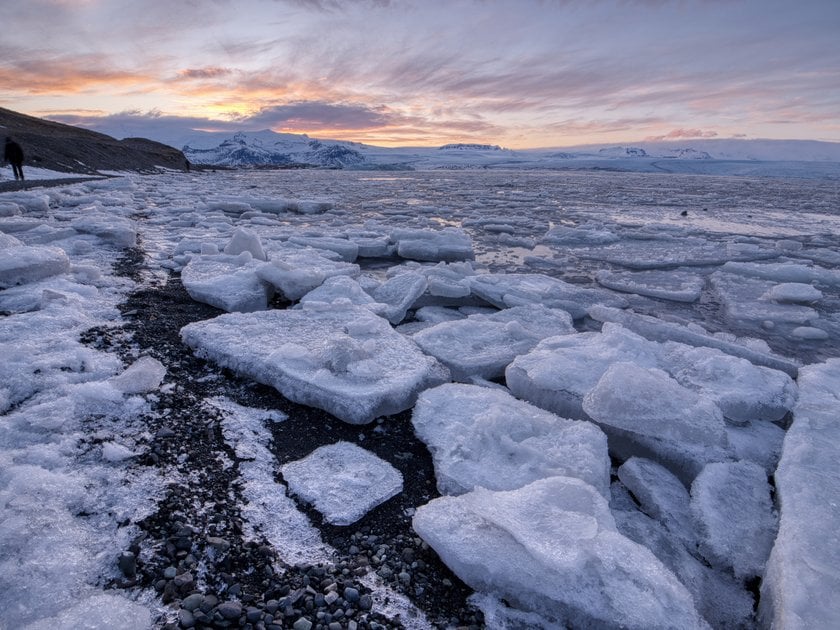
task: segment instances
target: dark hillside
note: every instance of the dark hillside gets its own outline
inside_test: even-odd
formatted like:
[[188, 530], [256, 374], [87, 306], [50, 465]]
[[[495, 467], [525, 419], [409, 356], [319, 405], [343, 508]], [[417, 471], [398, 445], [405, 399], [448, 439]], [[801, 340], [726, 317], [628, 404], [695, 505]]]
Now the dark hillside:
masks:
[[22, 147], [25, 154], [24, 173], [27, 166], [74, 173], [95, 174], [103, 170], [116, 171], [153, 172], [163, 168], [185, 170], [186, 159], [182, 152], [166, 145], [140, 138], [117, 140], [107, 135], [18, 113], [0, 107], [0, 142], [6, 136], [12, 136]]

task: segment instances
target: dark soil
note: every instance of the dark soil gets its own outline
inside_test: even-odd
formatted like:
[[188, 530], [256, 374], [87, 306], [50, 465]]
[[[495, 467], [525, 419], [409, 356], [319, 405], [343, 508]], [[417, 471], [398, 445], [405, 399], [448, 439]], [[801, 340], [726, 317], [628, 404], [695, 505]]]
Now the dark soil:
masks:
[[[400, 619], [387, 619], [371, 611], [370, 591], [358, 579], [373, 570], [394, 589], [408, 596], [437, 627], [482, 628], [482, 614], [465, 603], [471, 592], [411, 529], [412, 510], [437, 496], [430, 452], [414, 435], [408, 411], [365, 426], [351, 426], [322, 411], [293, 403], [271, 388], [241, 378], [196, 357], [182, 344], [178, 333], [183, 325], [222, 314], [217, 309], [191, 300], [175, 274], [162, 286], [140, 288], [120, 307], [127, 322], [123, 328], [93, 329], [83, 335], [83, 341], [127, 356], [133, 344], [168, 367], [166, 382], [178, 387], [160, 392], [152, 414], [145, 419], [153, 437], [141, 465], [177, 471], [155, 513], [138, 524], [143, 533], [123, 555], [120, 566], [126, 578], [112, 583], [112, 588], [155, 587], [171, 611], [157, 622], [162, 628], [289, 628], [304, 617], [316, 628], [401, 628]], [[404, 491], [345, 528], [325, 523], [319, 513], [302, 504], [298, 504], [339, 556], [334, 564], [319, 566], [288, 566], [266, 540], [245, 540], [240, 506], [245, 502], [238, 475], [240, 461], [223, 439], [219, 415], [201, 403], [211, 396], [225, 396], [244, 406], [282, 411], [289, 419], [272, 425], [272, 450], [279, 465], [301, 458], [320, 446], [343, 440], [356, 443], [390, 462], [404, 476]], [[141, 248], [127, 250], [115, 269], [122, 275], [137, 278], [144, 261]], [[221, 454], [235, 465], [223, 468]], [[331, 590], [340, 596], [332, 601]]]

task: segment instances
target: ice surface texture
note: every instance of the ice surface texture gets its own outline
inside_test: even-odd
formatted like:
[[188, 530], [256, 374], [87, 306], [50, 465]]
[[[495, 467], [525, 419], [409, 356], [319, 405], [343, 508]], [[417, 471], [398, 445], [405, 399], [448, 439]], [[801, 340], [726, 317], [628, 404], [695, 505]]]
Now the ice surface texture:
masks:
[[473, 588], [503, 598], [516, 608], [539, 615], [556, 624], [574, 627], [677, 628], [703, 628], [708, 627], [696, 611], [692, 597], [669, 570], [648, 549], [619, 534], [606, 501], [596, 489], [580, 480], [566, 477], [554, 477], [534, 482], [517, 490], [498, 492], [481, 489], [456, 497], [441, 497], [418, 509], [413, 521], [414, 528], [456, 574]]
[[303, 459], [285, 464], [281, 470], [291, 492], [312, 505], [322, 514], [327, 522], [337, 525], [349, 525], [358, 520], [374, 507], [401, 492], [403, 487], [402, 475], [390, 464], [368, 451], [348, 442], [340, 442], [318, 448]]
[[781, 514], [778, 534], [769, 559], [762, 584], [760, 613], [766, 626], [799, 629], [840, 627], [840, 609], [837, 599], [840, 588], [840, 483], [840, 423], [837, 418], [840, 405], [840, 359], [832, 359], [823, 363], [802, 368], [800, 379], [800, 399], [794, 411], [794, 420], [785, 438], [782, 457], [775, 475], [776, 488]]
[[600, 429], [588, 422], [564, 419], [514, 398], [504, 391], [470, 385], [446, 384], [422, 393], [414, 409], [412, 419], [417, 436], [426, 443], [433, 455], [438, 490], [444, 494], [460, 494], [481, 487], [493, 490], [508, 490], [521, 487], [539, 479], [559, 475], [581, 478], [607, 497], [609, 470], [606, 437]]
[[515, 357], [528, 351], [543, 338], [575, 332], [568, 313], [559, 309], [550, 309], [541, 305], [528, 305], [506, 309], [490, 315], [477, 314], [458, 321], [443, 322], [414, 334], [413, 338], [425, 352], [437, 358], [450, 369], [455, 380], [467, 381], [475, 375], [489, 380], [503, 376], [505, 369]]
[[348, 305], [323, 309], [316, 303], [304, 305], [302, 309], [276, 310], [245, 314], [229, 314], [207, 321], [190, 324], [182, 329], [182, 339], [201, 356], [260, 382], [274, 387], [290, 400], [322, 409], [351, 424], [366, 424], [378, 416], [396, 413], [412, 406], [419, 392], [449, 380], [449, 371], [434, 359], [423, 354], [413, 342], [393, 330], [387, 321], [358, 306]]

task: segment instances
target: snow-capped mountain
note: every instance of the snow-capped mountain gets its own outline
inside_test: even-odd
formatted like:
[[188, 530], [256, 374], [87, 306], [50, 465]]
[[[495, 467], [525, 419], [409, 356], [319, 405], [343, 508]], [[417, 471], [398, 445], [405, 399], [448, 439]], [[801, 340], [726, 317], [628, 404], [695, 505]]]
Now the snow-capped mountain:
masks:
[[273, 134], [276, 138], [266, 135], [274, 132], [261, 132], [254, 134], [240, 132], [229, 138], [223, 140], [219, 145], [207, 148], [201, 148], [187, 143], [183, 148], [183, 152], [193, 164], [235, 167], [264, 166], [288, 167], [295, 166], [312, 166], [330, 168], [342, 168], [359, 165], [365, 161], [364, 155], [344, 142], [330, 142], [311, 139], [307, 135]]
[[466, 143], [454, 143], [450, 144], [446, 144], [439, 147], [440, 151], [448, 150], [471, 151], [500, 151], [503, 149], [498, 145]]

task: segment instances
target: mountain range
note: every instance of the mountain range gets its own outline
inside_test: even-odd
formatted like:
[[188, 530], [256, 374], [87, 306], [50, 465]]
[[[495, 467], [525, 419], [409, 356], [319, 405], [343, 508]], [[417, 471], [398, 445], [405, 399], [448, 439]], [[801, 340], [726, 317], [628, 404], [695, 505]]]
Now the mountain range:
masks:
[[545, 149], [511, 150], [495, 144], [453, 143], [435, 147], [382, 147], [347, 141], [316, 139], [304, 134], [279, 133], [269, 130], [238, 132], [199, 132], [190, 130], [153, 140], [138, 138], [116, 139], [101, 133], [20, 114], [0, 107], [0, 135], [11, 135], [24, 146], [28, 165], [56, 171], [91, 174], [108, 171], [152, 172], [162, 169], [184, 170], [188, 165], [217, 168], [316, 168], [370, 170], [455, 169], [506, 169], [603, 170], [645, 172], [665, 172], [698, 174], [818, 177], [840, 177], [840, 143], [797, 140], [706, 139], [672, 141], [652, 141], [622, 145], [591, 145]]

